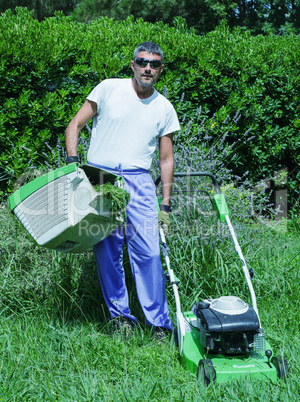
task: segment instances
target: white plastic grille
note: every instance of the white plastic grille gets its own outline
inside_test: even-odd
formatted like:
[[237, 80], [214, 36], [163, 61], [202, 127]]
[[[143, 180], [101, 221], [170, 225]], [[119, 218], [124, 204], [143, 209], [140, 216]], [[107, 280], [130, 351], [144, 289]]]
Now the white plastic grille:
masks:
[[59, 224], [68, 219], [68, 191], [71, 180], [65, 175], [49, 183], [36, 191], [15, 207], [14, 213], [26, 229], [36, 241], [41, 236]]

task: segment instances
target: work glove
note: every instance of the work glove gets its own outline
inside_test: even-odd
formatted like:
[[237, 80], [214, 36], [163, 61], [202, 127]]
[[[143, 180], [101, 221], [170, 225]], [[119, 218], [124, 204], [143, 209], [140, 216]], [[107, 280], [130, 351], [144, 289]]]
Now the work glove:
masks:
[[67, 156], [65, 160], [65, 161], [67, 165], [71, 163], [75, 163], [73, 162], [79, 163], [79, 159], [78, 156]]
[[159, 227], [162, 226], [163, 230], [165, 235], [167, 235], [169, 226], [170, 226], [170, 219], [171, 207], [167, 205], [161, 204], [160, 205], [160, 210], [158, 216], [158, 221]]

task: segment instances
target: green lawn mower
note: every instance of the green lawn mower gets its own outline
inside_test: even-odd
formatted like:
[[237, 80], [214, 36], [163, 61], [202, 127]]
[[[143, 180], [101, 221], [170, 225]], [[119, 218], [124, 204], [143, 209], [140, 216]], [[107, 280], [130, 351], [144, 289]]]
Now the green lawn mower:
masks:
[[[214, 191], [212, 198], [213, 205], [220, 221], [227, 224], [234, 246], [242, 265], [242, 269], [251, 295], [252, 306], [237, 296], [222, 296], [218, 298], [202, 300], [193, 304], [190, 311], [182, 312], [178, 288], [178, 280], [171, 267], [168, 249], [163, 229], [159, 228], [163, 252], [168, 272], [168, 278], [172, 286], [175, 298], [177, 325], [177, 341], [181, 363], [187, 369], [196, 375], [199, 381], [207, 385], [213, 382], [221, 383], [231, 378], [243, 378], [249, 376], [253, 378], [268, 378], [275, 382], [279, 378], [287, 376], [288, 372], [287, 362], [282, 356], [278, 357], [274, 356], [261, 325], [257, 305], [255, 293], [251, 281], [251, 274], [248, 269], [229, 217], [228, 207], [224, 196], [221, 192], [214, 176], [208, 172], [189, 172], [185, 173], [175, 173], [173, 178], [180, 177], [200, 176], [210, 178], [212, 182]], [[158, 186], [160, 177], [154, 183]]]

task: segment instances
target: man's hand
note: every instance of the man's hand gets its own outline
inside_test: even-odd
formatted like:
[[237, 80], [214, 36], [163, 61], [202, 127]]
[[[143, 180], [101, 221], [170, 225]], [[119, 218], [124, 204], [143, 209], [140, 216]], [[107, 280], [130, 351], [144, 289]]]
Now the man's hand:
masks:
[[168, 234], [168, 229], [170, 225], [170, 218], [171, 208], [170, 206], [161, 204], [160, 207], [160, 211], [158, 215], [158, 222], [159, 226], [162, 226], [165, 236]]

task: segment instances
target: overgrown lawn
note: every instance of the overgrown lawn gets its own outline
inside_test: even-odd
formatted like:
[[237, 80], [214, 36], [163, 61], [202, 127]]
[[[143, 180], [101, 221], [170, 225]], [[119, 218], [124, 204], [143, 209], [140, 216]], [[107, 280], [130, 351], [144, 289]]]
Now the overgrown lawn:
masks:
[[[299, 244], [300, 236], [296, 226], [278, 231], [273, 229], [258, 221], [242, 223], [232, 217], [248, 265], [255, 270], [254, 282], [261, 319], [269, 341], [277, 355], [284, 354], [289, 363], [290, 373], [289, 377], [276, 383], [262, 379], [254, 382], [247, 378], [243, 380], [214, 385], [205, 388], [197, 383], [195, 377], [184, 369], [179, 362], [177, 349], [166, 340], [160, 344], [153, 340], [149, 331], [144, 325], [142, 314], [136, 298], [133, 282], [128, 272], [128, 282], [133, 313], [140, 319], [141, 327], [130, 340], [110, 335], [107, 319], [108, 314], [102, 297], [95, 266], [94, 255], [90, 252], [77, 255], [58, 254], [36, 246], [8, 211], [2, 207], [0, 217], [0, 280], [1, 292], [0, 339], [2, 355], [0, 362], [0, 399], [7, 401], [222, 401], [297, 401], [300, 393], [298, 356], [300, 351], [299, 332], [299, 263], [300, 259]], [[174, 222], [173, 231], [168, 240], [172, 263], [181, 280], [180, 290], [183, 308], [188, 310], [193, 302], [203, 299], [206, 295], [215, 297], [224, 294], [236, 294], [249, 301], [249, 294], [242, 275], [239, 261], [224, 227], [199, 237], [191, 231], [189, 236], [183, 235]], [[175, 306], [172, 290], [168, 286], [167, 291], [172, 317], [175, 318]]]

